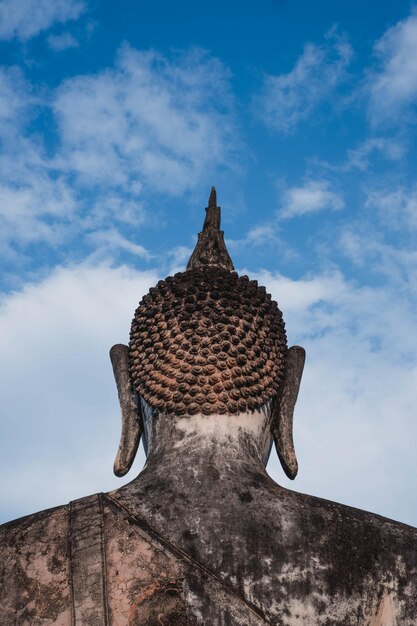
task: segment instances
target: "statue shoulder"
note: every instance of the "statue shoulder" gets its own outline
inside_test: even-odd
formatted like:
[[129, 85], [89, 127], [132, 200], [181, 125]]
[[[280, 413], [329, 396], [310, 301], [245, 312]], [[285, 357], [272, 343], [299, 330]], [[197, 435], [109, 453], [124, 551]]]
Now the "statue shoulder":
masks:
[[390, 615], [396, 616], [397, 623], [409, 626], [417, 624], [417, 609], [415, 601], [417, 594], [417, 529], [402, 523], [368, 512], [334, 502], [288, 491], [285, 498], [285, 521], [282, 542], [286, 549], [287, 567], [290, 562], [292, 571], [303, 573], [292, 581], [293, 589], [299, 586], [301, 597], [306, 575], [310, 582], [310, 592], [302, 599], [307, 609], [313, 593], [322, 593], [330, 623], [339, 623], [331, 612], [334, 606], [343, 607], [342, 599], [347, 596], [351, 599], [347, 608], [353, 615], [355, 607], [379, 624]]
[[343, 562], [343, 554], [369, 555], [368, 564], [372, 561], [374, 556], [378, 554], [380, 568], [382, 556], [395, 562], [400, 555], [411, 566], [417, 567], [417, 528], [408, 525], [376, 514], [346, 505], [312, 496], [290, 491], [286, 491], [284, 499], [285, 505], [285, 515], [288, 520], [293, 520], [291, 526], [293, 530], [298, 529], [297, 533], [307, 549], [308, 545], [317, 550], [321, 547], [326, 551], [331, 544], [333, 557], [338, 553]]
[[0, 526], [0, 606], [2, 606], [2, 624], [36, 624], [43, 620], [51, 623], [70, 624], [68, 565], [68, 506], [61, 506], [23, 517]]

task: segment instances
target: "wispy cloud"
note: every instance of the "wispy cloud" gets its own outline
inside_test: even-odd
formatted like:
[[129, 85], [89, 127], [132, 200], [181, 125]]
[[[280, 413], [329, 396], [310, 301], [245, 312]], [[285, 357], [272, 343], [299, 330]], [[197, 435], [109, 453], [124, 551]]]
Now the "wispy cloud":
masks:
[[275, 218], [260, 223], [250, 228], [241, 239], [227, 239], [227, 244], [232, 252], [244, 248], [250, 250], [256, 249], [261, 250], [279, 250], [280, 257], [287, 260], [298, 258], [298, 253], [289, 244], [282, 230], [283, 226], [283, 220], [288, 220], [298, 217], [326, 211], [339, 211], [344, 208], [345, 203], [341, 195], [332, 189], [330, 182], [324, 179], [310, 179], [305, 180], [303, 184], [296, 186], [287, 186], [283, 180], [278, 182], [279, 196], [279, 207], [275, 212]]
[[27, 120], [27, 115], [30, 108], [36, 105], [36, 100], [30, 85], [25, 79], [21, 70], [16, 66], [6, 67], [0, 65], [0, 130], [3, 136], [12, 133], [17, 129], [21, 129], [23, 125]]
[[[0, 248], [4, 258], [18, 255], [21, 263], [25, 258], [22, 247], [42, 243], [56, 250], [58, 246], [76, 239], [78, 248], [93, 245], [92, 231], [100, 232], [104, 246], [104, 232], [108, 248], [127, 250], [146, 259], [146, 248], [126, 234], [130, 227], [144, 225], [146, 220], [143, 198], [158, 194], [179, 195], [196, 188], [206, 176], [221, 167], [225, 170], [234, 168], [236, 139], [227, 69], [217, 60], [200, 51], [194, 51], [169, 59], [153, 52], [140, 52], [124, 45], [114, 66], [97, 74], [76, 77], [66, 81], [54, 91], [39, 93], [16, 69], [0, 68], [0, 139], [3, 145], [0, 160]], [[47, 148], [45, 137], [33, 121], [48, 118], [48, 129], [54, 132]]]
[[169, 268], [167, 273], [170, 275], [173, 275], [178, 272], [182, 272], [186, 266], [190, 258], [193, 251], [193, 247], [181, 246], [177, 246], [166, 253], [166, 261], [162, 266]]
[[72, 20], [78, 19], [82, 13], [86, 10], [86, 3], [82, 0], [2, 0], [0, 3], [0, 39], [9, 40], [15, 38], [25, 41], [39, 34], [40, 32], [48, 30], [54, 23], [62, 23]]
[[315, 158], [311, 159], [311, 165], [315, 167], [320, 171], [331, 172], [336, 172], [339, 174], [345, 174], [357, 170], [364, 173], [373, 169], [380, 164], [381, 160], [393, 163], [398, 162], [405, 157], [409, 148], [408, 143], [403, 137], [397, 137], [391, 138], [378, 135], [371, 135], [358, 143], [355, 147], [347, 148], [345, 156], [342, 162], [327, 161]]
[[[417, 286], [415, 278], [417, 271], [417, 251], [414, 244], [415, 232], [411, 237], [411, 245], [404, 245], [398, 246], [386, 240], [381, 232], [374, 231], [365, 224], [354, 224], [342, 230], [338, 244], [339, 248], [349, 259], [355, 265], [363, 271], [366, 267], [373, 273], [379, 275], [379, 279], [389, 280], [393, 284], [395, 284], [398, 294], [406, 293], [411, 297], [417, 298]], [[417, 309], [417, 303], [412, 306]]]
[[256, 111], [261, 120], [273, 130], [286, 133], [293, 130], [302, 121], [308, 118], [318, 106], [322, 104], [339, 84], [346, 79], [347, 69], [353, 57], [353, 51], [351, 45], [346, 41], [337, 36], [336, 31], [330, 31], [326, 45], [321, 46], [311, 43], [305, 45], [303, 53], [296, 62], [292, 70], [287, 74], [275, 75], [267, 75], [264, 79], [262, 91], [255, 99]]
[[76, 173], [80, 181], [110, 185], [123, 185], [127, 190], [138, 180], [168, 193], [179, 194], [198, 184], [204, 174], [219, 165], [230, 166], [234, 145], [227, 71], [221, 63], [199, 51], [195, 51], [171, 61], [154, 52], [139, 52], [126, 45], [120, 50], [115, 68], [96, 75], [79, 77], [66, 81], [58, 90], [54, 106], [62, 141], [62, 160], [60, 164]]
[[142, 246], [135, 243], [113, 228], [105, 230], [95, 230], [89, 237], [94, 244], [95, 251], [93, 256], [96, 258], [100, 256], [107, 258], [111, 257], [113, 252], [120, 250], [127, 252], [133, 255], [146, 260], [150, 260], [152, 256], [148, 250]]
[[243, 247], [247, 247], [251, 249], [258, 247], [263, 247], [275, 244], [279, 241], [278, 231], [276, 223], [271, 222], [256, 225], [249, 229], [243, 238], [239, 239], [235, 239], [227, 238], [226, 243], [228, 248], [232, 251], [241, 249]]
[[57, 223], [68, 224], [74, 215], [76, 207], [74, 195], [61, 173], [52, 167], [39, 138], [26, 130], [42, 108], [42, 102], [32, 87], [15, 68], [0, 68], [0, 139], [2, 146], [0, 157], [0, 247], [3, 257], [18, 253], [16, 245], [42, 241], [54, 245], [60, 242], [65, 233], [56, 231]]
[[399, 187], [394, 189], [388, 188], [368, 191], [366, 206], [374, 211], [378, 213], [380, 221], [384, 223], [394, 230], [417, 230], [417, 186], [411, 188]]
[[344, 208], [344, 200], [339, 194], [331, 189], [329, 181], [323, 180], [307, 180], [302, 186], [284, 187], [281, 193], [280, 207], [278, 210], [278, 217], [281, 219], [288, 219], [303, 215], [315, 213], [328, 210], [335, 211], [340, 210]]
[[75, 48], [79, 46], [79, 42], [72, 34], [68, 32], [63, 33], [58, 35], [49, 35], [47, 39], [49, 47], [56, 51], [61, 51], [72, 48]]
[[372, 156], [376, 154], [382, 155], [386, 159], [390, 161], [398, 161], [404, 156], [406, 149], [403, 141], [381, 137], [369, 137], [358, 146], [347, 151], [347, 160], [343, 167], [345, 171], [356, 169], [364, 171], [368, 169], [370, 162]]
[[413, 114], [412, 106], [417, 103], [417, 14], [414, 10], [410, 16], [398, 23], [387, 31], [376, 43], [374, 49], [379, 65], [378, 69], [369, 74], [367, 86], [369, 91], [369, 113], [370, 119], [373, 124], [385, 123], [398, 125]]

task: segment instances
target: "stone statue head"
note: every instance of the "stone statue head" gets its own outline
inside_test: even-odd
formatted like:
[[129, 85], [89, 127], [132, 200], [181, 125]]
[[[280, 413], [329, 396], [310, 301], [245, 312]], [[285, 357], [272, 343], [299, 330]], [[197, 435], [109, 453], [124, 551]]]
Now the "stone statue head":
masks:
[[151, 410], [165, 416], [220, 415], [254, 412], [263, 408], [269, 416], [271, 431], [283, 469], [291, 479], [297, 475], [297, 462], [293, 446], [292, 429], [293, 412], [303, 369], [305, 352], [298, 346], [288, 349], [283, 318], [277, 304], [258, 282], [235, 272], [220, 229], [220, 208], [216, 204], [216, 192], [212, 188], [204, 225], [186, 271], [161, 281], [142, 298], [132, 321], [129, 346], [114, 345], [111, 354], [122, 410], [122, 437], [114, 468], [117, 475], [123, 475], [129, 470], [134, 458], [147, 414]]

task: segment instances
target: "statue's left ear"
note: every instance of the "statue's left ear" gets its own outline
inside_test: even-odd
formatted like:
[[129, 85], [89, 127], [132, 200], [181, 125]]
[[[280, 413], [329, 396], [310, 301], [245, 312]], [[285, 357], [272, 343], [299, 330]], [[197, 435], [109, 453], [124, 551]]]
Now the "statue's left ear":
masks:
[[293, 442], [293, 413], [298, 394], [300, 384], [305, 361], [305, 350], [299, 346], [293, 346], [287, 351], [284, 375], [280, 392], [273, 402], [272, 411], [272, 421], [271, 428], [277, 453], [284, 471], [290, 479], [294, 479], [298, 471], [298, 465]]
[[132, 388], [129, 369], [128, 346], [121, 344], [117, 344], [112, 347], [110, 351], [110, 356], [116, 383], [121, 410], [122, 424], [122, 429], [120, 441], [113, 469], [116, 476], [121, 477], [125, 475], [131, 467], [135, 458], [143, 428], [142, 416], [139, 403], [136, 394]]

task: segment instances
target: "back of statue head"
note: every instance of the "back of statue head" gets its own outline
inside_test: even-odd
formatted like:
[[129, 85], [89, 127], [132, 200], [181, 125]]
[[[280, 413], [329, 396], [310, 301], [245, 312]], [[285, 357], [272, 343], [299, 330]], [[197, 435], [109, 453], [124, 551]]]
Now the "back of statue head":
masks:
[[[288, 476], [294, 478], [297, 472], [297, 464], [292, 442], [292, 416], [304, 360], [304, 350], [297, 347], [288, 349], [283, 318], [277, 304], [261, 285], [245, 276], [238, 276], [225, 246], [223, 233], [220, 229], [220, 208], [216, 203], [216, 192], [212, 188], [203, 228], [186, 270], [159, 282], [141, 300], [133, 318], [127, 355], [128, 363], [128, 378], [131, 391], [135, 396], [139, 423], [149, 411], [160, 413], [166, 420], [173, 416], [214, 415], [233, 415], [266, 409], [271, 418], [271, 429], [282, 465]], [[129, 468], [130, 460], [119, 463], [116, 458], [115, 472], [122, 476]], [[122, 411], [129, 420], [135, 411], [124, 406], [121, 397]], [[114, 353], [112, 360], [117, 370], [119, 360]], [[130, 427], [130, 432], [143, 430], [143, 422], [138, 428]], [[124, 452], [122, 445], [118, 452]]]

